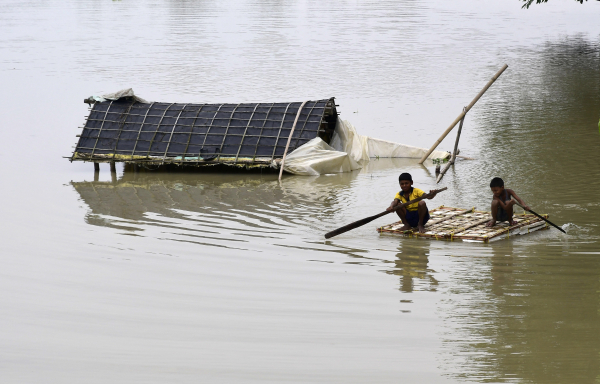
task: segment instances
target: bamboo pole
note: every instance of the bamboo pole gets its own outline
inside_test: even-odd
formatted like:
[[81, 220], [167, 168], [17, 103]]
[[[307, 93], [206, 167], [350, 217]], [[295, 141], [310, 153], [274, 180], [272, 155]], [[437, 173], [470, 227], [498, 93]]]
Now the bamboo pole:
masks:
[[[447, 171], [450, 167], [450, 166], [454, 164], [457, 154], [458, 149], [458, 145], [462, 129], [464, 121], [464, 120], [466, 116], [462, 116], [464, 117], [461, 119], [453, 151], [451, 159], [438, 176], [435, 184], [439, 183]], [[463, 107], [463, 112], [465, 111], [466, 107]]]
[[464, 113], [465, 111], [465, 116], [461, 119], [456, 139], [455, 144], [453, 151], [452, 159], [451, 160], [453, 164], [455, 160], [458, 153], [458, 145], [462, 129], [463, 125], [466, 115], [466, 107], [464, 107], [463, 110]]
[[427, 158], [437, 147], [443, 140], [448, 134], [458, 123], [466, 114], [488, 89], [506, 69], [509, 66], [505, 64], [490, 80], [479, 93], [466, 108], [452, 123], [441, 136], [420, 160], [418, 164], [422, 164]]
[[281, 181], [283, 171], [286, 157], [289, 146], [291, 139], [299, 118], [302, 110], [304, 106], [308, 101], [304, 101], [299, 108], [296, 116], [291, 130], [287, 141], [285, 149], [280, 166], [279, 181]]

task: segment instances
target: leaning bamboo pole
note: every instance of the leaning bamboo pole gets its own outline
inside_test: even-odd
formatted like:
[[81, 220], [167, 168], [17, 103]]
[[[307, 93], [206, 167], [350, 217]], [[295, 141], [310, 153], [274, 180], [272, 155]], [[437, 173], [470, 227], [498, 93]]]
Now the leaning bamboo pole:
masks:
[[479, 93], [472, 101], [463, 111], [451, 124], [442, 135], [419, 161], [419, 164], [422, 164], [428, 157], [437, 147], [449, 133], [475, 104], [487, 90], [497, 79], [506, 69], [508, 66], [506, 63], [490, 80]]
[[[454, 148], [451, 159], [448, 163], [440, 173], [437, 178], [436, 183], [439, 183], [447, 171], [455, 162], [456, 157], [458, 152], [458, 145], [463, 125], [466, 116], [462, 116], [464, 117], [460, 120], [460, 122], [455, 143]], [[466, 106], [463, 110], [463, 112], [466, 108]]]

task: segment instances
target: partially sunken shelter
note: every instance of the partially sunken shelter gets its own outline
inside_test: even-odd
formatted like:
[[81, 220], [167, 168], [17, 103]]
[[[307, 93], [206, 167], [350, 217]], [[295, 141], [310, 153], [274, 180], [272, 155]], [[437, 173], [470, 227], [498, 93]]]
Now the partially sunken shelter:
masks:
[[351, 123], [339, 118], [334, 98], [286, 103], [195, 104], [148, 102], [136, 96], [130, 88], [108, 95], [90, 97], [84, 101], [90, 104], [90, 111], [70, 161], [94, 161], [95, 170], [99, 171], [99, 163], [106, 162], [111, 163], [111, 173], [116, 173], [115, 163], [120, 162], [153, 170], [163, 167], [188, 167], [227, 166], [247, 169], [268, 168], [286, 172], [298, 175], [318, 175], [353, 171], [361, 168], [373, 158], [387, 157], [422, 158], [447, 158], [450, 154], [445, 151], [434, 151], [360, 135]]
[[148, 102], [133, 95], [133, 91], [125, 90], [110, 99], [106, 96], [89, 98], [84, 101], [91, 105], [90, 112], [70, 160], [99, 163], [104, 162], [122, 162], [144, 166], [168, 165], [191, 166], [211, 166], [221, 164], [247, 168], [266, 167], [277, 168], [287, 149], [288, 154], [318, 136], [327, 144], [332, 140], [338, 115], [334, 98], [303, 102], [274, 103], [208, 104], [195, 104]]

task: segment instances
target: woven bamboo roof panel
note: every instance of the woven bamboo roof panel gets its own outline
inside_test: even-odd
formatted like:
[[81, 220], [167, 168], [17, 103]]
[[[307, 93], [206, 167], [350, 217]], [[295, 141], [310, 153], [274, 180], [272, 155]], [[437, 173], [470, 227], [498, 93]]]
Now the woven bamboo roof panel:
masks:
[[[269, 164], [282, 157], [295, 119], [302, 102], [278, 103], [211, 104], [142, 103], [130, 98], [94, 103], [92, 107], [71, 160], [103, 162], [108, 161], [121, 161], [133, 163], [173, 163], [177, 164], [202, 163], [222, 163]], [[296, 127], [291, 138], [288, 153], [316, 137], [320, 137], [328, 143], [334, 131], [337, 115], [334, 98], [314, 101], [308, 101], [301, 110]]]
[[[517, 223], [511, 227], [507, 222], [499, 222], [493, 227], [487, 227], [486, 223], [492, 219], [490, 212], [478, 211], [471, 209], [456, 208], [441, 206], [430, 211], [430, 219], [425, 226], [425, 233], [419, 233], [416, 229], [409, 231], [399, 231], [403, 226], [401, 221], [384, 226], [377, 229], [380, 233], [388, 233], [411, 237], [420, 237], [438, 240], [459, 240], [477, 242], [491, 242], [507, 238], [511, 236], [527, 234], [542, 229], [548, 229], [546, 222], [532, 214], [515, 214], [512, 219]], [[543, 215], [546, 219], [549, 215]]]

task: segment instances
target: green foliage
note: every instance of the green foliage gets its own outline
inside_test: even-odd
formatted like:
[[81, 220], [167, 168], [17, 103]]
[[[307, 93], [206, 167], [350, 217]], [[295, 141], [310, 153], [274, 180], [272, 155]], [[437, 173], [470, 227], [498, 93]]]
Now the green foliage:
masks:
[[[525, 3], [522, 7], [522, 8], [526, 8], [528, 9], [531, 4], [532, 4], [534, 0], [520, 0], [523, 1]], [[537, 5], [538, 4], [542, 3], [546, 3], [549, 1], [547, 0], [535, 0]], [[578, 0], [574, 0], [582, 4], [584, 0]], [[587, 0], [585, 0], [585, 1], [589, 1]]]

